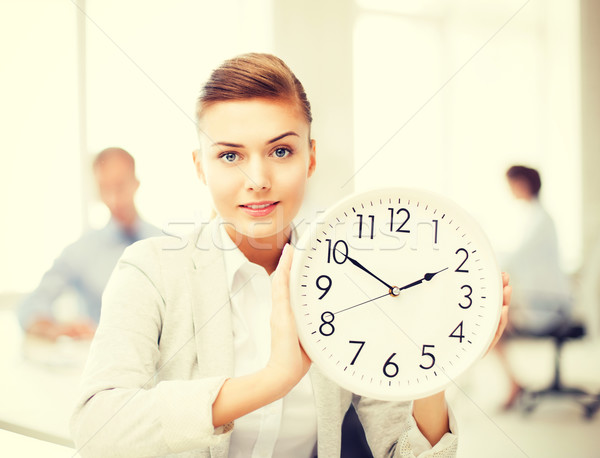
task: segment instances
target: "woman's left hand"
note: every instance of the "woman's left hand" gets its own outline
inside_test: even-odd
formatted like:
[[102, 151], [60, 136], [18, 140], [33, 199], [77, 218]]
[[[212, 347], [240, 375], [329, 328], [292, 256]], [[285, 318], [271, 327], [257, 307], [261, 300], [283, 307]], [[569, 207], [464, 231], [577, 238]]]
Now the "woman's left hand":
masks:
[[512, 288], [509, 284], [509, 275], [505, 272], [502, 273], [503, 291], [503, 302], [500, 320], [496, 333], [493, 340], [486, 353], [493, 349], [494, 347], [500, 339], [505, 329], [508, 322], [508, 315]]
[[[445, 392], [443, 391], [424, 398], [418, 399], [413, 402], [413, 415], [419, 429], [431, 444], [436, 444], [445, 433], [449, 431], [449, 422], [445, 397]], [[502, 273], [503, 291], [503, 301], [501, 315], [498, 327], [493, 340], [486, 353], [490, 351], [497, 343], [501, 337], [508, 322], [508, 313], [512, 289], [509, 283], [509, 275], [506, 273]]]

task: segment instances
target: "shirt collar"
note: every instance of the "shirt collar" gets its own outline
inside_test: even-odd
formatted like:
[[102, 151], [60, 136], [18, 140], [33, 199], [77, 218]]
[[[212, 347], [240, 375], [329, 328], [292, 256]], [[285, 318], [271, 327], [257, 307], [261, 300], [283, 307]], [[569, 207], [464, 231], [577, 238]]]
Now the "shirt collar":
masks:
[[214, 230], [217, 232], [218, 238], [215, 238], [218, 248], [222, 250], [225, 267], [227, 285], [228, 285], [230, 291], [233, 291], [234, 281], [237, 273], [244, 268], [248, 268], [252, 263], [248, 260], [231, 239], [225, 229], [225, 223], [222, 219], [217, 220]]
[[132, 227], [133, 228], [132, 232], [126, 232], [122, 225], [117, 222], [116, 219], [111, 216], [111, 217], [106, 225], [106, 230], [112, 233], [119, 238], [124, 241], [130, 244], [141, 239], [145, 237], [143, 233], [141, 221], [139, 217], [137, 217]]
[[[220, 218], [218, 218], [214, 227], [213, 239], [218, 244], [218, 248], [222, 250], [226, 274], [226, 280], [230, 291], [233, 291], [236, 278], [241, 276], [245, 273], [251, 274], [260, 271], [264, 271], [263, 267], [253, 263], [248, 260], [231, 239], [225, 229], [226, 223]], [[291, 239], [292, 245], [296, 243], [298, 238], [294, 224], [292, 222], [292, 228]]]

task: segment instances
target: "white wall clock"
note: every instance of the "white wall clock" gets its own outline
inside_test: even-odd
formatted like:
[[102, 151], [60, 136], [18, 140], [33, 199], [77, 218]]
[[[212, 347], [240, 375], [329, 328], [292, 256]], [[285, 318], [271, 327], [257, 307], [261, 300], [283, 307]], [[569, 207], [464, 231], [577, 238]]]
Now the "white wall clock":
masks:
[[403, 400], [416, 399], [441, 391], [482, 356], [490, 344], [498, 326], [502, 302], [501, 274], [487, 238], [474, 219], [456, 204], [441, 196], [416, 189], [388, 188], [356, 194], [333, 206], [298, 240], [292, 265], [291, 300], [301, 341], [307, 353], [324, 374], [345, 388], [359, 395], [385, 400]]

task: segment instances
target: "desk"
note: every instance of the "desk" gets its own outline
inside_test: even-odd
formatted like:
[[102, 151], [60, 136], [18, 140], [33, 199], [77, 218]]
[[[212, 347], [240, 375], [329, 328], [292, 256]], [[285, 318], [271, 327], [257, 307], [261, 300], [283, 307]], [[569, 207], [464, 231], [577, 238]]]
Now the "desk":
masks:
[[71, 448], [47, 442], [18, 434], [13, 432], [0, 429], [0, 454], [14, 458], [26, 457], [63, 458], [74, 458], [76, 452]]
[[[69, 433], [69, 420], [79, 393], [79, 381], [89, 346], [89, 342], [79, 342], [67, 339], [53, 343], [36, 338], [24, 337], [12, 308], [2, 308], [0, 312], [0, 388], [0, 428], [17, 433], [68, 447], [74, 447]], [[2, 453], [4, 445], [0, 445], [0, 456], [15, 456]], [[48, 456], [44, 454], [31, 454], [30, 456]], [[71, 457], [75, 452], [71, 448]]]

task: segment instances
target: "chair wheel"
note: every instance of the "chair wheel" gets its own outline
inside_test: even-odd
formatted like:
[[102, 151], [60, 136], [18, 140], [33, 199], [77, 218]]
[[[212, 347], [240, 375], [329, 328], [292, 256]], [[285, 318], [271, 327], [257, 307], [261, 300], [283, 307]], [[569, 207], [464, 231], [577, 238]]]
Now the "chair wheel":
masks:
[[596, 403], [592, 403], [584, 406], [584, 411], [585, 409], [584, 415], [587, 420], [591, 420], [595, 415], [595, 414], [600, 407], [600, 404]]
[[531, 414], [537, 405], [537, 403], [535, 397], [530, 395], [528, 396], [521, 396], [519, 400], [519, 410], [525, 415]]
[[534, 403], [530, 403], [530, 404], [524, 406], [523, 411], [527, 414], [528, 414], [532, 413], [535, 408], [535, 404]]

